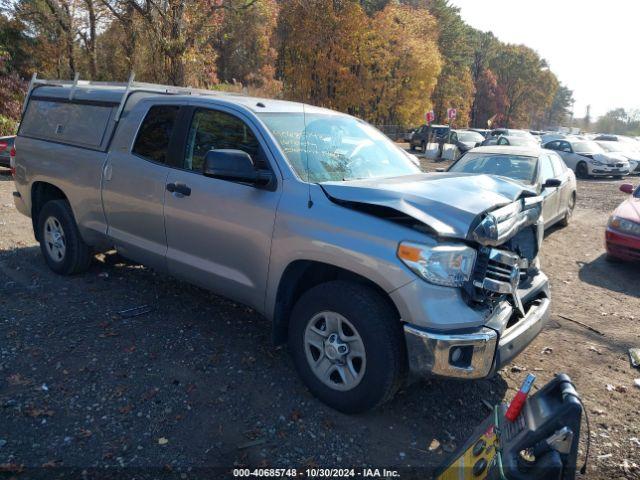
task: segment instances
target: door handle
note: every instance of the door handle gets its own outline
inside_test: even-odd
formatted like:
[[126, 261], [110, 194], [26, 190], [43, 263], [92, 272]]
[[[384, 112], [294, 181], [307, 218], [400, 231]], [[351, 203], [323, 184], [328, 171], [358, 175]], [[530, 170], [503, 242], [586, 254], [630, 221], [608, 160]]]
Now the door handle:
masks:
[[168, 183], [166, 186], [166, 190], [172, 193], [177, 194], [181, 194], [179, 195], [174, 195], [177, 196], [190, 196], [191, 192], [191, 188], [186, 185], [181, 183]]

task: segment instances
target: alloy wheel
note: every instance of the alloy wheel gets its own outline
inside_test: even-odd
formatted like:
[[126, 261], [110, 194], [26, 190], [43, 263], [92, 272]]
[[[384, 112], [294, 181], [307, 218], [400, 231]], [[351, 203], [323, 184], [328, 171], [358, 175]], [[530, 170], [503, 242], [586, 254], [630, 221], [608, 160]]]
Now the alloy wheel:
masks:
[[52, 260], [59, 262], [63, 261], [66, 253], [66, 241], [64, 231], [60, 222], [56, 217], [51, 216], [47, 218], [44, 224], [44, 240], [47, 252]]
[[324, 311], [313, 316], [307, 325], [304, 335], [304, 344], [307, 361], [314, 375], [326, 385], [335, 390], [344, 391], [352, 390], [360, 383], [364, 375], [366, 367], [366, 356], [364, 344], [360, 335], [352, 323], [338, 313], [330, 311]]

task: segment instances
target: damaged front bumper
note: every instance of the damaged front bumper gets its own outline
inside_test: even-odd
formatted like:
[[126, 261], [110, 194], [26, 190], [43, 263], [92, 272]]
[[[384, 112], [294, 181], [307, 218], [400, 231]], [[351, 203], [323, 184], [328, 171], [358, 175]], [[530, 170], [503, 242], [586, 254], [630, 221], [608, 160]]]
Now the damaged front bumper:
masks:
[[504, 300], [495, 307], [482, 327], [471, 330], [452, 333], [430, 331], [413, 324], [405, 324], [404, 330], [410, 368], [412, 372], [422, 376], [431, 375], [471, 379], [484, 378], [490, 376], [510, 361], [532, 342], [548, 321], [550, 304], [547, 277], [541, 272], [518, 289], [518, 295], [522, 302], [525, 314], [521, 316], [508, 301]]

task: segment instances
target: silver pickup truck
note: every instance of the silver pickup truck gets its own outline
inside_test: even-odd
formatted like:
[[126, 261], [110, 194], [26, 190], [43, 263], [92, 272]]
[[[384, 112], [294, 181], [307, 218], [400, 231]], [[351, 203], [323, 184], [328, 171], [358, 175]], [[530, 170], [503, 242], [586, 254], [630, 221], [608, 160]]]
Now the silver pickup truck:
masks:
[[145, 84], [104, 84], [34, 80], [30, 87], [15, 147], [15, 206], [32, 219], [34, 231], [49, 268], [63, 276], [86, 270], [94, 252], [115, 247], [126, 258], [193, 283], [251, 307], [269, 320], [275, 343], [287, 343], [302, 380], [317, 397], [342, 412], [363, 412], [391, 398], [409, 373], [475, 379], [489, 377], [523, 350], [544, 327], [550, 304], [547, 277], [540, 271], [537, 258], [541, 237], [541, 198], [528, 187], [501, 177], [455, 173], [422, 174], [410, 156], [367, 123], [347, 115], [298, 103]]

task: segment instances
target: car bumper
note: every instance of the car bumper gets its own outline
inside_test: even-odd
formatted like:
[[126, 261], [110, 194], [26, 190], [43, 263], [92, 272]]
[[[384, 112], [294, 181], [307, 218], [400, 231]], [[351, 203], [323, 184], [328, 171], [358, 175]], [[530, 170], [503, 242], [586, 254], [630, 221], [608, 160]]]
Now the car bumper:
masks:
[[640, 238], [615, 231], [609, 228], [605, 232], [605, 242], [607, 253], [611, 256], [625, 260], [634, 261], [640, 261]]
[[512, 325], [508, 324], [514, 318], [514, 308], [506, 301], [501, 302], [487, 318], [484, 326], [468, 331], [447, 333], [431, 331], [412, 324], [405, 324], [404, 331], [410, 368], [413, 373], [422, 376], [434, 375], [467, 379], [478, 379], [488, 377], [508, 363], [530, 344], [548, 321], [550, 303], [548, 291], [548, 278], [541, 272], [528, 287], [519, 290], [519, 294], [525, 306], [525, 316]]
[[24, 215], [29, 216], [30, 216], [30, 213], [28, 208], [26, 205], [22, 196], [19, 192], [15, 191], [13, 193], [13, 201], [15, 206], [18, 211]]
[[590, 174], [596, 176], [600, 175], [603, 176], [621, 176], [628, 175], [630, 171], [629, 167], [612, 167], [602, 166], [596, 167], [590, 166]]

